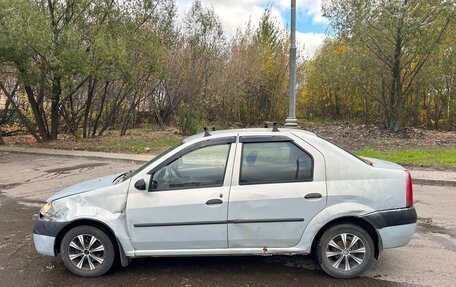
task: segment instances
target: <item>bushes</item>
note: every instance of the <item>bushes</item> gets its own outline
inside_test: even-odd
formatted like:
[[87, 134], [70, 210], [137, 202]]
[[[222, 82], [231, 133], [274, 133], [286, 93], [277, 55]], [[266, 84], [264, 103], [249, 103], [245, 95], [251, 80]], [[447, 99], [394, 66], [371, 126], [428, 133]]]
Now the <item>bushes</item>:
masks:
[[176, 122], [177, 126], [181, 132], [181, 133], [185, 135], [189, 135], [194, 134], [199, 132], [203, 129], [203, 125], [205, 121], [205, 116], [204, 112], [200, 110], [200, 106], [195, 104], [181, 104], [177, 112], [176, 118]]

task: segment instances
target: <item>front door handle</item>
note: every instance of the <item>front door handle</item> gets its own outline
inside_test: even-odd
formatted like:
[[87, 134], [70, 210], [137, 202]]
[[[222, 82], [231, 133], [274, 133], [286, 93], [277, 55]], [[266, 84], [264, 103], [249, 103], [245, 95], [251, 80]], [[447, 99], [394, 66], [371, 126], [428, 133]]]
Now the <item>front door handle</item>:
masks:
[[216, 205], [221, 204], [224, 202], [220, 199], [211, 199], [207, 201], [206, 204], [207, 205]]
[[308, 199], [317, 199], [322, 198], [322, 194], [318, 193], [310, 193], [304, 196], [306, 197], [303, 198]]

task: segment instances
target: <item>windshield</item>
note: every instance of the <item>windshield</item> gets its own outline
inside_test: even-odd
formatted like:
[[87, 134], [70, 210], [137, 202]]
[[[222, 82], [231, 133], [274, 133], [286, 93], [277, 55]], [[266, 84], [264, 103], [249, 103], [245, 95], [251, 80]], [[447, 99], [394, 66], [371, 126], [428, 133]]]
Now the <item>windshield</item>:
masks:
[[122, 182], [134, 176], [143, 170], [151, 164], [163, 157], [163, 156], [167, 154], [178, 147], [184, 143], [182, 142], [168, 149], [162, 153], [155, 157], [151, 160], [139, 168], [133, 171], [129, 171], [124, 173], [118, 177], [114, 180], [114, 183], [117, 183]]

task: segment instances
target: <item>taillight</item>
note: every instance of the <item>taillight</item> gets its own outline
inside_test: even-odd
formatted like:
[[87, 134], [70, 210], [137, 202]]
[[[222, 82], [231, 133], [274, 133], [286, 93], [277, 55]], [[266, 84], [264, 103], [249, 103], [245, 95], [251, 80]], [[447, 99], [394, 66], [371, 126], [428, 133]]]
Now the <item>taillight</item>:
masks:
[[406, 170], [406, 207], [409, 207], [413, 205], [413, 193], [412, 180], [410, 172]]

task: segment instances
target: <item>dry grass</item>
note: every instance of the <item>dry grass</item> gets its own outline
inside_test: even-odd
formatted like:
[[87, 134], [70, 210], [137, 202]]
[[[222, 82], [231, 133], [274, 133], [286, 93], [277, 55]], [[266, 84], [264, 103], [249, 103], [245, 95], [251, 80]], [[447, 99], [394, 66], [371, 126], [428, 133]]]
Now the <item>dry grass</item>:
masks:
[[98, 151], [124, 153], [144, 153], [157, 154], [182, 141], [184, 137], [179, 134], [173, 129], [168, 129], [163, 131], [159, 131], [148, 129], [133, 129], [128, 131], [125, 136], [120, 136], [120, 131], [108, 131], [104, 135], [99, 137], [75, 140], [74, 138], [67, 135], [60, 135], [58, 140], [47, 143], [41, 143], [29, 144], [34, 139], [30, 136], [24, 136], [4, 137], [6, 144], [20, 146], [29, 146], [45, 148], [51, 148], [69, 150], [77, 150]]

